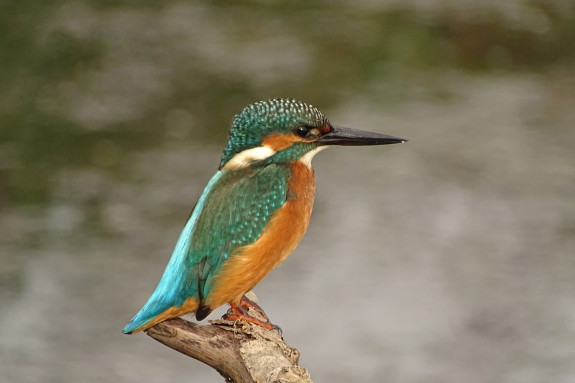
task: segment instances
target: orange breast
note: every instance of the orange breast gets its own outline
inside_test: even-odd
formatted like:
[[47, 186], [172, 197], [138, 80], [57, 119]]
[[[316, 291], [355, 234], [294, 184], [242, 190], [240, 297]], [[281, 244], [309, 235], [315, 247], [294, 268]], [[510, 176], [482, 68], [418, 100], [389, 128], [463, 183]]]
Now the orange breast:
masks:
[[293, 251], [302, 238], [308, 226], [313, 205], [315, 190], [315, 181], [313, 169], [298, 161], [291, 165], [291, 178], [288, 184], [288, 197], [286, 203], [278, 210], [267, 224], [263, 233], [256, 242], [237, 249], [232, 257], [222, 265], [222, 271], [215, 278], [214, 289], [207, 298], [207, 304], [213, 309], [229, 302], [239, 304], [240, 297], [250, 290], [258, 283], [275, 267], [282, 263]]

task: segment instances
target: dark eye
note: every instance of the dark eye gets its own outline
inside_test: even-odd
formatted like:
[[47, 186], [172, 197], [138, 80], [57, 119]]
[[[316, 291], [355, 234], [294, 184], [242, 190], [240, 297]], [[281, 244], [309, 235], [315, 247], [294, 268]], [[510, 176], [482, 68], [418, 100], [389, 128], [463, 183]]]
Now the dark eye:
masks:
[[307, 136], [309, 134], [310, 128], [306, 126], [298, 126], [295, 131], [297, 135], [303, 138]]

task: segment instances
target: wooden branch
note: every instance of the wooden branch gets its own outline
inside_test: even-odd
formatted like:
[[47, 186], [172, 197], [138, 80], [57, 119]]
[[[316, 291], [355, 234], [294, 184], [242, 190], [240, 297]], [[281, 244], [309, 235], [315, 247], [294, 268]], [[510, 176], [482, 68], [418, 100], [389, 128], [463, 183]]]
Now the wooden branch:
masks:
[[210, 321], [212, 325], [201, 325], [178, 318], [165, 321], [146, 330], [147, 335], [161, 343], [175, 350], [200, 361], [216, 369], [228, 382], [243, 383], [313, 383], [305, 368], [298, 366], [299, 351], [286, 345], [278, 334], [253, 324], [242, 321], [233, 322], [220, 320]]

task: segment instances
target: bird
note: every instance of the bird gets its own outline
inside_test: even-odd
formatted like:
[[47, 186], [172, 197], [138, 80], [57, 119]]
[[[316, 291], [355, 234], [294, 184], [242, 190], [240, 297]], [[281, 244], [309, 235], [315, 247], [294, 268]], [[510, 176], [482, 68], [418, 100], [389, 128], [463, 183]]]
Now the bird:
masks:
[[272, 99], [253, 103], [244, 108], [233, 120], [217, 172], [210, 180], [198, 200], [177, 241], [171, 257], [157, 287], [147, 302], [124, 328], [123, 333], [130, 334], [140, 332], [168, 319], [194, 313], [198, 321], [205, 319], [213, 310], [227, 303], [231, 306], [222, 319], [252, 322], [270, 330], [276, 329], [257, 303], [245, 296], [273, 269], [284, 261], [294, 250], [302, 238], [309, 224], [315, 193], [315, 178], [311, 160], [318, 152], [330, 146], [348, 146], [381, 145], [403, 143], [406, 139], [383, 134], [335, 126], [314, 106], [292, 99]]

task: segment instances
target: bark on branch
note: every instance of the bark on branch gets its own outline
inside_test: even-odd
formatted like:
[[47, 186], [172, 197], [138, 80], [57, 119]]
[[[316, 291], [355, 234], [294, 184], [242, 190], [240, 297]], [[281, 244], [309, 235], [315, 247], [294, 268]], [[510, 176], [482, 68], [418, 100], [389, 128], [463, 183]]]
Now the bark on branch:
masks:
[[164, 321], [145, 331], [148, 336], [173, 349], [200, 361], [214, 368], [230, 382], [241, 383], [313, 383], [305, 368], [298, 366], [299, 351], [286, 345], [278, 334], [253, 324], [241, 321], [233, 322], [220, 320], [211, 321], [212, 325], [200, 325], [177, 318]]

